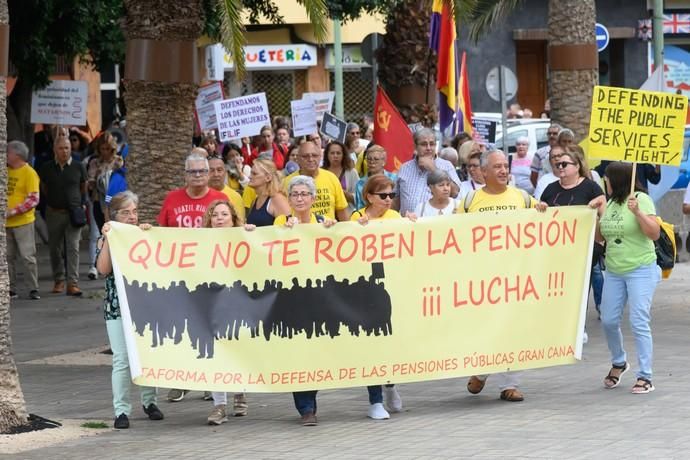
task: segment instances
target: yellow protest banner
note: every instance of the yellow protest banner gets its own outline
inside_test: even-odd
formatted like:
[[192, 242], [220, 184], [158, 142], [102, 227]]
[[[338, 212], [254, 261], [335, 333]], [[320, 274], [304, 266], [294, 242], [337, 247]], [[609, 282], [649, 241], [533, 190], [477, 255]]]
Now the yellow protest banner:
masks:
[[240, 229], [188, 229], [154, 228], [144, 232], [137, 227], [114, 223], [109, 237], [134, 382], [141, 385], [220, 391], [277, 392], [420, 381], [575, 363], [581, 354], [594, 229], [594, 211], [585, 207], [564, 207], [540, 213], [533, 209], [510, 212], [453, 215], [412, 222], [406, 219], [374, 221], [363, 227], [356, 222], [340, 223], [327, 229], [320, 225], [299, 225], [294, 228], [266, 227], [251, 232]]
[[681, 162], [685, 121], [688, 101], [685, 96], [668, 93], [601, 86], [594, 86], [588, 141], [588, 152], [590, 157], [604, 159], [678, 166]]

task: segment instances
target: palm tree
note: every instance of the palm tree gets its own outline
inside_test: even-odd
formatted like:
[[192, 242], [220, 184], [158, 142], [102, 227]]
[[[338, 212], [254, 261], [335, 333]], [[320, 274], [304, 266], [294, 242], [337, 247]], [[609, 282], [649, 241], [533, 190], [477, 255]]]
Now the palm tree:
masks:
[[[551, 118], [573, 130], [579, 139], [587, 138], [592, 90], [598, 79], [597, 60], [594, 32], [595, 16], [595, 0], [549, 0], [548, 31], [548, 40], [552, 55], [556, 55], [561, 64], [558, 69], [554, 67], [556, 60], [550, 59], [549, 95], [551, 102]], [[388, 12], [386, 22], [386, 35], [377, 56], [380, 64], [379, 78], [408, 123], [420, 121], [427, 126], [434, 125], [436, 114], [434, 84], [436, 56], [428, 51], [428, 36], [431, 1], [399, 0]], [[476, 41], [499, 23], [522, 2], [518, 0], [451, 0], [457, 22], [469, 29], [470, 38]], [[579, 69], [567, 68], [573, 57], [585, 53], [590, 68]]]
[[[128, 179], [130, 188], [138, 194], [140, 199], [139, 210], [142, 221], [153, 221], [167, 192], [182, 185], [183, 160], [190, 151], [193, 132], [193, 105], [198, 86], [194, 81], [181, 82], [172, 77], [169, 81], [149, 81], [136, 73], [139, 69], [133, 68], [131, 74], [125, 73], [125, 99], [127, 107], [127, 129], [131, 153], [128, 158]], [[126, 11], [126, 32], [129, 44], [134, 40], [151, 40], [155, 42], [194, 42], [201, 36], [204, 26], [204, 0], [124, 0]], [[246, 3], [256, 8], [259, 3], [269, 4], [271, 0], [212, 0], [216, 2], [209, 10], [220, 16], [220, 40], [235, 57], [237, 78], [244, 78], [244, 64], [243, 59], [244, 29], [241, 16]], [[317, 37], [325, 36], [327, 11], [324, 0], [301, 0], [314, 27]], [[185, 66], [197, 66], [197, 62], [187, 62]]]
[[[548, 44], [550, 49], [549, 66], [550, 70], [549, 87], [549, 94], [551, 106], [551, 118], [574, 131], [578, 140], [584, 139], [588, 137], [593, 87], [598, 83], [598, 61], [595, 34], [596, 11], [595, 0], [549, 0], [548, 33]], [[576, 48], [590, 58], [589, 68], [555, 70], [553, 55], [561, 54], [561, 60], [567, 63], [577, 53]]]
[[[574, 131], [578, 139], [585, 139], [588, 135], [592, 93], [593, 87], [598, 83], [598, 60], [594, 34], [596, 11], [595, 0], [548, 0], [548, 37], [550, 78], [548, 91], [551, 104], [551, 119], [568, 127]], [[502, 21], [504, 17], [520, 4], [522, 0], [456, 0], [456, 10], [461, 12], [464, 23], [468, 25], [471, 39], [475, 40]], [[580, 61], [581, 65], [571, 65], [576, 61]]]
[[[7, 203], [6, 193], [0, 193], [0, 217], [0, 241], [0, 433], [7, 433], [11, 428], [23, 425], [27, 422], [28, 416], [25, 402], [12, 352], [12, 345], [10, 332], [9, 289], [9, 281], [6, 254], [6, 248], [5, 215]], [[7, 142], [6, 95], [6, 76], [0, 76], [0, 190], [6, 190], [7, 184], [6, 150]], [[9, 16], [7, 0], [0, 0], [0, 24], [9, 26]]]
[[424, 126], [433, 126], [437, 119], [435, 82], [436, 64], [436, 55], [428, 46], [429, 27], [431, 14], [431, 3], [417, 0], [402, 0], [394, 3], [386, 18], [386, 33], [377, 52], [379, 67], [378, 76], [382, 85], [399, 110], [404, 119], [409, 123], [421, 122]]

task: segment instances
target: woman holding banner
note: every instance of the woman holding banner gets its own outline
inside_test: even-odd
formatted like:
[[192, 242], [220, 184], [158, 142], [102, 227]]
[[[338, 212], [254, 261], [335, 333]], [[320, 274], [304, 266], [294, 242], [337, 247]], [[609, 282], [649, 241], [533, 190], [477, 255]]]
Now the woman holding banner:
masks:
[[[397, 211], [391, 209], [392, 201], [395, 196], [394, 190], [394, 181], [383, 175], [374, 175], [366, 183], [362, 193], [366, 206], [352, 213], [350, 220], [359, 222], [362, 226], [371, 221], [402, 218]], [[379, 385], [367, 386], [370, 405], [367, 416], [375, 420], [390, 419], [390, 414], [383, 405], [383, 398], [385, 390], [386, 404], [390, 412], [398, 412], [402, 411], [402, 400], [397, 390], [393, 384], [383, 386]], [[429, 174], [429, 177], [440, 174], [444, 175], [446, 181], [450, 182], [450, 178], [445, 171], [438, 170]], [[416, 219], [415, 214], [410, 214], [410, 219]], [[448, 196], [450, 192], [450, 187], [448, 183]], [[451, 197], [450, 202], [454, 205], [454, 201]]]
[[[288, 185], [288, 198], [291, 210], [289, 214], [280, 215], [275, 218], [274, 226], [283, 226], [291, 228], [298, 224], [310, 224], [321, 223], [327, 228], [335, 224], [335, 220], [316, 214], [312, 212], [312, 207], [316, 198], [316, 185], [311, 177], [301, 175], [297, 175], [291, 179]], [[309, 390], [305, 391], [293, 392], [294, 403], [301, 417], [301, 423], [305, 426], [317, 426], [316, 412], [317, 408], [316, 399], [317, 390]]]
[[429, 173], [427, 177], [427, 184], [432, 195], [431, 199], [423, 201], [416, 206], [414, 213], [417, 217], [429, 217], [454, 214], [458, 203], [450, 196], [451, 188], [451, 180], [447, 172], [438, 169]]
[[631, 391], [636, 394], [648, 393], [656, 389], [652, 383], [652, 355], [653, 345], [650, 324], [650, 313], [653, 295], [662, 274], [657, 264], [654, 241], [660, 237], [660, 228], [652, 200], [636, 182], [634, 194], [630, 193], [632, 181], [632, 163], [612, 162], [606, 169], [607, 189], [610, 198], [608, 202], [601, 196], [590, 205], [597, 208], [600, 219], [597, 229], [597, 239], [603, 238], [607, 243], [605, 261], [606, 267], [601, 307], [601, 320], [612, 359], [612, 366], [604, 381], [605, 387], [609, 389], [617, 387], [623, 374], [629, 369], [620, 324], [626, 300], [630, 307], [629, 316], [632, 332], [635, 339], [638, 362], [637, 380]]
[[[215, 200], [209, 204], [203, 218], [202, 227], [207, 228], [217, 228], [238, 227], [243, 225], [242, 219], [238, 215], [236, 211], [230, 202], [226, 200]], [[227, 392], [211, 392], [214, 408], [207, 418], [208, 425], [219, 425], [228, 421], [226, 409], [227, 401]], [[248, 405], [245, 393], [235, 393], [233, 399], [233, 416], [246, 416], [248, 412]], [[248, 226], [246, 230], [253, 230], [254, 226]]]
[[[551, 207], [560, 206], [588, 205], [604, 194], [600, 186], [590, 178], [591, 174], [581, 148], [576, 145], [571, 145], [563, 150], [558, 146], [553, 147], [550, 153], [558, 153], [558, 157], [552, 162], [553, 170], [558, 179], [548, 185], [540, 195], [540, 199]], [[598, 263], [603, 251], [603, 246], [595, 242], [592, 260], [592, 270], [594, 270], [594, 265]], [[583, 343], [588, 343], [588, 335], [584, 330]], [[590, 283], [595, 278], [591, 276]], [[546, 173], [542, 178], [547, 177]]]
[[[129, 364], [118, 295], [116, 288], [108, 242], [108, 234], [110, 230], [110, 222], [103, 224], [102, 235], [97, 244], [96, 267], [99, 273], [106, 276], [105, 286], [104, 310], [109, 343], [113, 354], [112, 363], [112, 375], [111, 379], [115, 417], [114, 428], [121, 429], [129, 428], [129, 421], [128, 417], [131, 413], [131, 407], [129, 395], [131, 381], [130, 376]], [[114, 196], [110, 203], [110, 218], [117, 222], [132, 225], [138, 225], [138, 216], [137, 212], [138, 198], [135, 194], [129, 191], [124, 191]], [[151, 420], [162, 420], [164, 416], [156, 405], [157, 399], [157, 389], [150, 387], [141, 387], [141, 400], [144, 411]], [[149, 229], [151, 224], [140, 224], [141, 229]]]

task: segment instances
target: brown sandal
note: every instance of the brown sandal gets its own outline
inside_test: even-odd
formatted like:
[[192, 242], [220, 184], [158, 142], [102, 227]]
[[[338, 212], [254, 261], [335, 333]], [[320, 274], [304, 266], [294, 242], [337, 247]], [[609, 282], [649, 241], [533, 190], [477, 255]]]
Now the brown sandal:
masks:
[[467, 390], [472, 394], [479, 394], [483, 389], [487, 380], [482, 380], [476, 376], [471, 376], [467, 383]]
[[[620, 380], [624, 373], [628, 371], [630, 367], [629, 363], [626, 362], [622, 365], [617, 365], [613, 364], [611, 369], [608, 374], [604, 379], [604, 384], [606, 389], [612, 389], [616, 387], [620, 384]], [[621, 372], [616, 376], [611, 373], [617, 370]]]

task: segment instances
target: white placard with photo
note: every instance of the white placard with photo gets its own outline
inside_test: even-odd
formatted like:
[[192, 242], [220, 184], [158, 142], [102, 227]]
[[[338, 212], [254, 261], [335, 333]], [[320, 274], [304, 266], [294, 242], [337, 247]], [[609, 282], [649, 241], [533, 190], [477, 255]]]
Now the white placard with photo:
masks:
[[291, 101], [292, 124], [293, 128], [293, 137], [299, 137], [314, 134], [318, 131], [314, 100], [306, 100], [301, 100]]

